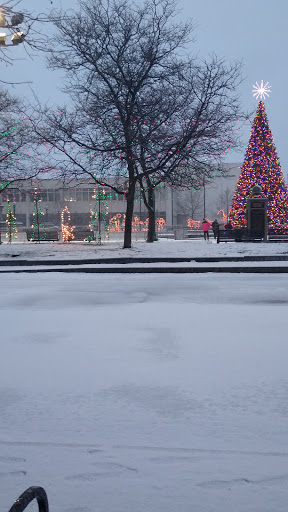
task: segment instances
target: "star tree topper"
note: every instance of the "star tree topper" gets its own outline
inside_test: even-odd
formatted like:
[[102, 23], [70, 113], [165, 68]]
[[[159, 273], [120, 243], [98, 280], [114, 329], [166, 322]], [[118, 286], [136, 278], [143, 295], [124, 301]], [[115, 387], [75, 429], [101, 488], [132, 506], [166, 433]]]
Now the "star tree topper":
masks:
[[257, 100], [260, 99], [261, 101], [265, 99], [267, 95], [267, 97], [269, 97], [269, 93], [271, 93], [271, 86], [270, 86], [268, 81], [264, 85], [263, 79], [260, 84], [260, 86], [257, 81], [255, 86], [254, 84], [253, 87], [253, 98], [254, 96]]

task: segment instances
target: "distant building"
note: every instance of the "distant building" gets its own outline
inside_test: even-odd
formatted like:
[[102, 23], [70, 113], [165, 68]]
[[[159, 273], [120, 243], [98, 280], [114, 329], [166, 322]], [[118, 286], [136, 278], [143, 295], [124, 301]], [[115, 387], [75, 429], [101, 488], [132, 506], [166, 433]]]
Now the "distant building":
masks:
[[[45, 215], [45, 222], [60, 227], [61, 221], [61, 213], [67, 205], [71, 215], [71, 223], [76, 226], [88, 226], [90, 222], [90, 209], [98, 211], [98, 188], [105, 190], [105, 206], [102, 201], [101, 209], [106, 208], [107, 224], [116, 217], [121, 220], [125, 213], [126, 203], [124, 195], [118, 194], [110, 187], [100, 187], [88, 180], [74, 180], [67, 184], [55, 179], [40, 180], [34, 179], [30, 181], [23, 181], [13, 187], [9, 187], [0, 194], [0, 203], [4, 204], [3, 213], [4, 217], [8, 208], [4, 205], [9, 200], [15, 213], [17, 222], [22, 224], [23, 228], [31, 226], [33, 219], [34, 197], [35, 190], [37, 190], [37, 195], [41, 201], [40, 205], [42, 211]], [[214, 219], [221, 206], [220, 196], [228, 187], [232, 197], [240, 171], [240, 164], [226, 164], [222, 167], [226, 173], [225, 178], [220, 171], [215, 172], [214, 178], [198, 191], [182, 190], [164, 185], [157, 187], [155, 196], [156, 212], [156, 218], [165, 220], [167, 226], [187, 226], [188, 219], [201, 220], [204, 215], [204, 200], [205, 202], [205, 216], [209, 219]], [[137, 190], [134, 212], [134, 216], [143, 222], [148, 218], [147, 210], [140, 195]]]

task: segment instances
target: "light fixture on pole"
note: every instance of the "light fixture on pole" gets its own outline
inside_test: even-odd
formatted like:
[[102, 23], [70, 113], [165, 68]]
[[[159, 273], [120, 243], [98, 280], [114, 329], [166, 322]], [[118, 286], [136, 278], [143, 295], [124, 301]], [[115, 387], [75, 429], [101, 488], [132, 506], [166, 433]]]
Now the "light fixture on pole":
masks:
[[[9, 29], [13, 31], [11, 38], [11, 43], [7, 43], [7, 35], [4, 31], [0, 33], [0, 47], [9, 47], [17, 45], [23, 42], [26, 35], [19, 29], [19, 25], [24, 21], [24, 15], [21, 13], [14, 13], [8, 8], [0, 5], [0, 28]], [[6, 19], [7, 15], [10, 19], [10, 21]]]

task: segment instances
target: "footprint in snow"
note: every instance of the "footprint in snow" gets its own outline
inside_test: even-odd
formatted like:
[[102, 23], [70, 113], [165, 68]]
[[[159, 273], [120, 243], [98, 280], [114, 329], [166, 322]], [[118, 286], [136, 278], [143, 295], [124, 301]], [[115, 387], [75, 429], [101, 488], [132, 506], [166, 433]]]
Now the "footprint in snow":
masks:
[[25, 476], [27, 473], [27, 471], [21, 470], [17, 471], [5, 472], [0, 472], [0, 479], [1, 479], [8, 476], [9, 477], [18, 477]]

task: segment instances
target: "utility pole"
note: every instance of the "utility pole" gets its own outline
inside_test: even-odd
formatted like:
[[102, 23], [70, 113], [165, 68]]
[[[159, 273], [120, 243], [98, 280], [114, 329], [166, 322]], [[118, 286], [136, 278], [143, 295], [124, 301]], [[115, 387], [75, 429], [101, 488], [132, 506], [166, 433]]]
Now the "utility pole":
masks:
[[2, 244], [1, 233], [2, 217], [3, 206], [4, 205], [0, 204], [0, 245]]
[[40, 244], [40, 231], [39, 220], [38, 203], [38, 197], [36, 192], [34, 197], [35, 201], [36, 215], [37, 231], [37, 240]]
[[142, 214], [141, 207], [142, 201], [141, 203], [142, 197], [142, 193], [141, 184], [140, 186], [140, 193], [139, 197], [140, 209], [140, 223], [139, 221], [140, 230], [141, 232], [141, 228], [142, 226], [141, 222], [142, 218], [141, 220]]

